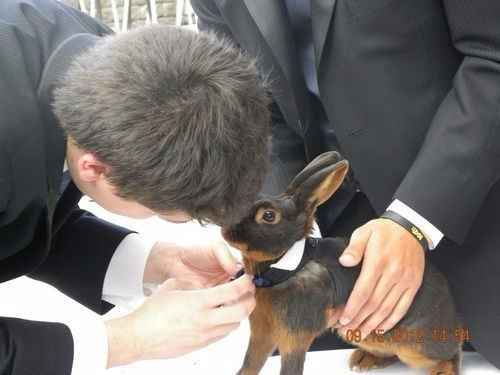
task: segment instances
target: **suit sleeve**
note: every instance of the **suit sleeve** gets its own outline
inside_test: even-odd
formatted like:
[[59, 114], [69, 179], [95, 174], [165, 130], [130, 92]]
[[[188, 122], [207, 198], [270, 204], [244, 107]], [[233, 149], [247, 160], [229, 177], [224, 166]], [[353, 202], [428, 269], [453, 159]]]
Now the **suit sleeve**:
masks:
[[449, 238], [459, 243], [463, 242], [480, 208], [492, 186], [500, 180], [500, 34], [499, 28], [500, 12], [500, 2], [485, 0], [443, 0], [454, 47], [465, 56], [454, 79], [452, 88], [440, 106], [433, 120], [423, 145], [414, 163], [394, 196], [413, 208], [445, 234]]
[[[287, 124], [277, 104], [274, 101], [271, 106], [272, 120], [272, 125], [271, 129], [272, 135], [271, 150], [271, 169], [264, 183], [263, 189], [262, 193], [274, 195], [283, 192], [288, 184], [298, 172], [304, 168], [306, 164], [306, 157], [303, 139], [294, 132]], [[192, 5], [198, 17], [198, 27], [200, 31], [211, 31], [222, 37], [228, 38], [238, 45], [237, 41], [231, 31], [214, 2], [211, 0], [192, 0]]]
[[131, 231], [102, 220], [83, 210], [75, 209], [53, 239], [51, 250], [46, 260], [33, 272], [29, 276], [33, 278], [50, 284], [65, 294], [100, 314], [105, 313], [113, 306], [102, 300], [103, 286], [106, 273], [115, 250], [121, 242]]
[[69, 328], [62, 324], [32, 321], [10, 318], [0, 318], [0, 373], [6, 375], [10, 374], [67, 375], [71, 373], [73, 357], [73, 340]]

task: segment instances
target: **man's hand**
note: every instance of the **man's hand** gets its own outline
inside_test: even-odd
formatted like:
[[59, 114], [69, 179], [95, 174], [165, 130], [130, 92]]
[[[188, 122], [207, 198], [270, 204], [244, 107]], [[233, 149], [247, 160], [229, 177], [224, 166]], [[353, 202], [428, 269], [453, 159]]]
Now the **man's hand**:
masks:
[[232, 282], [206, 289], [193, 289], [193, 284], [175, 279], [171, 279], [162, 284], [154, 294], [146, 300], [144, 304], [131, 314], [124, 317], [106, 322], [109, 346], [108, 359], [108, 368], [133, 362], [138, 360], [171, 358], [183, 355], [208, 345], [222, 338], [238, 327], [241, 320], [247, 318], [255, 306], [255, 288], [250, 277], [245, 275]]
[[158, 242], [154, 246], [147, 261], [144, 276], [144, 282], [159, 284], [170, 278], [189, 281], [199, 287], [211, 287], [227, 281], [232, 277], [243, 267], [234, 257], [227, 246], [222, 242], [217, 242], [206, 244], [189, 246], [168, 243], [166, 242]]
[[339, 332], [345, 334], [350, 330], [360, 329], [362, 340], [374, 330], [388, 331], [401, 320], [408, 310], [422, 282], [425, 263], [425, 255], [422, 247], [414, 237], [398, 224], [386, 219], [375, 219], [354, 231], [351, 237], [349, 245], [340, 258], [341, 264], [348, 267], [356, 266], [364, 258], [360, 275], [345, 307], [340, 321], [341, 327]]

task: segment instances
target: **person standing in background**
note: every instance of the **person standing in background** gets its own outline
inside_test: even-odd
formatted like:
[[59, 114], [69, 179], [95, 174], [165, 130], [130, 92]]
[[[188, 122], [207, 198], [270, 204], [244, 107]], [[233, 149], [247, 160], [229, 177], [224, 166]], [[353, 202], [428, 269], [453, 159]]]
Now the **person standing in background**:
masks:
[[[318, 224], [324, 236], [350, 236], [350, 242], [339, 262], [348, 267], [362, 263], [362, 271], [340, 319], [341, 331], [358, 330], [364, 338], [373, 330], [389, 330], [404, 316], [420, 287], [426, 255], [447, 276], [459, 311], [463, 315], [474, 348], [500, 369], [497, 332], [500, 325], [500, 301], [497, 290], [500, 265], [500, 167], [500, 3], [486, 0], [277, 0], [192, 0], [200, 31], [211, 31], [231, 40], [250, 55], [257, 58], [263, 75], [269, 76], [274, 103], [272, 126], [273, 142], [272, 169], [263, 192], [274, 193], [282, 191], [294, 175], [318, 154], [335, 149], [349, 160], [353, 171], [338, 193], [318, 211]], [[312, 348], [346, 347], [330, 335], [317, 341]], [[406, 229], [416, 227], [418, 236]]]

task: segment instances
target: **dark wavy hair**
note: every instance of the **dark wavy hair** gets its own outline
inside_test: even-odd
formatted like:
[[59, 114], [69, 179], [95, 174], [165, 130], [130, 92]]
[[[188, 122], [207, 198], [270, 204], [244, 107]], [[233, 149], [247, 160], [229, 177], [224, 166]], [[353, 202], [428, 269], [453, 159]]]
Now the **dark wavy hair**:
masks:
[[247, 211], [261, 187], [268, 165], [268, 144], [270, 123], [269, 98], [265, 81], [259, 76], [255, 61], [229, 42], [214, 35], [166, 26], [153, 26], [103, 38], [95, 47], [84, 53], [74, 61], [56, 91], [53, 107], [61, 126], [80, 148], [92, 153], [111, 168], [107, 177], [122, 198], [138, 202], [158, 213], [181, 209], [200, 221], [208, 221], [223, 225], [239, 220]]

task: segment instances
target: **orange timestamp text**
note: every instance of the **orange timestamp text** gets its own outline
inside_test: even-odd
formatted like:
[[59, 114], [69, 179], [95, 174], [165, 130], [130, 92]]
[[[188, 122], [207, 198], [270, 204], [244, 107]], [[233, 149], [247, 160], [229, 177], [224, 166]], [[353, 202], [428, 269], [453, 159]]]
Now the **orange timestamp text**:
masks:
[[[395, 343], [422, 343], [426, 340], [431, 340], [435, 342], [440, 342], [444, 343], [453, 340], [457, 342], [465, 342], [471, 340], [470, 330], [464, 327], [450, 328], [445, 328], [439, 327], [426, 329], [418, 328], [408, 328], [398, 327], [386, 332], [382, 329], [378, 329], [372, 332], [364, 341], [368, 341], [384, 343], [390, 342]], [[351, 342], [358, 343], [362, 341], [361, 331], [358, 328], [353, 330], [346, 330], [345, 339]]]

